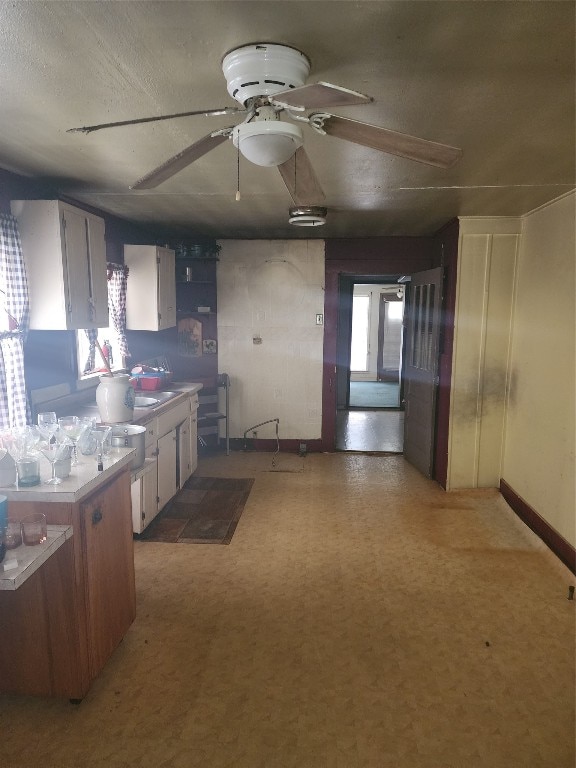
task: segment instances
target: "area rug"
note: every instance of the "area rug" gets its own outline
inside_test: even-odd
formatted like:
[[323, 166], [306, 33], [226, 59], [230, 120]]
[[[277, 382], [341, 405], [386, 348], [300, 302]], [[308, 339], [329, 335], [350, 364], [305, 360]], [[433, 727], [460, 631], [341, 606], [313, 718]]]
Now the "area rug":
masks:
[[209, 544], [229, 544], [233, 536], [254, 482], [253, 478], [236, 478], [200, 477], [192, 476], [175, 497], [146, 529], [139, 538], [143, 541], [174, 543]]
[[349, 407], [372, 408], [399, 408], [399, 383], [383, 382], [358, 381], [350, 383]]

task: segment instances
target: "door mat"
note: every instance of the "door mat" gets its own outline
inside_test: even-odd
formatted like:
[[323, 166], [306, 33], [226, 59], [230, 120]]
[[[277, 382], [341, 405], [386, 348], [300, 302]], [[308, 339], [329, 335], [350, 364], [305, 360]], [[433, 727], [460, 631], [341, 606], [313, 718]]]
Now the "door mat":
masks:
[[174, 543], [209, 544], [229, 544], [233, 536], [254, 482], [254, 478], [238, 478], [198, 477], [192, 476], [175, 497], [138, 538], [143, 541]]

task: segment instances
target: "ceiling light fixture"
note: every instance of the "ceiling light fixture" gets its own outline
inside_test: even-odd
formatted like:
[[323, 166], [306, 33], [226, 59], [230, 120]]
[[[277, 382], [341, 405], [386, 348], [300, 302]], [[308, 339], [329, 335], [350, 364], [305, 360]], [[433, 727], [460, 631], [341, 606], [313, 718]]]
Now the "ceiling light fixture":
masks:
[[259, 120], [251, 123], [244, 123], [234, 127], [232, 135], [233, 143], [247, 160], [259, 166], [278, 166], [290, 159], [303, 142], [302, 130], [299, 126], [276, 120]]
[[289, 223], [298, 226], [312, 227], [326, 224], [327, 209], [325, 207], [313, 206], [298, 206], [289, 208]]

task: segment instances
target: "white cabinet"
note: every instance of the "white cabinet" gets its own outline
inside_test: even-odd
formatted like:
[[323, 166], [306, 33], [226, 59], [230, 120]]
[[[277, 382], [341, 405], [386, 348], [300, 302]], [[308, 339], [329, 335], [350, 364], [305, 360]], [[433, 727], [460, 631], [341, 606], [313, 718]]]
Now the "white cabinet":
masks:
[[171, 500], [178, 490], [177, 485], [176, 463], [177, 453], [177, 432], [175, 428], [172, 431], [158, 439], [158, 507], [160, 511]]
[[148, 330], [157, 331], [176, 326], [176, 304], [175, 259], [174, 251], [162, 247], [146, 245], [124, 245], [124, 263], [129, 269], [126, 300], [126, 314], [127, 328], [133, 330]]
[[181, 400], [142, 424], [146, 427], [145, 446], [146, 461], [145, 466], [135, 471], [132, 476], [132, 499], [133, 531], [138, 534], [142, 532], [177, 493], [197, 467], [197, 446], [196, 413], [198, 405], [198, 398], [196, 394]]
[[26, 270], [30, 302], [30, 329], [67, 330], [108, 326], [107, 276], [104, 219], [57, 200], [12, 200], [11, 205], [12, 213], [17, 218]]
[[178, 466], [179, 470], [178, 477], [178, 487], [182, 488], [192, 473], [191, 464], [190, 424], [190, 415], [185, 420], [178, 428]]
[[144, 466], [133, 472], [131, 487], [132, 515], [133, 529], [134, 533], [141, 533], [150, 523], [158, 513], [158, 484], [157, 463], [156, 459], [146, 459]]

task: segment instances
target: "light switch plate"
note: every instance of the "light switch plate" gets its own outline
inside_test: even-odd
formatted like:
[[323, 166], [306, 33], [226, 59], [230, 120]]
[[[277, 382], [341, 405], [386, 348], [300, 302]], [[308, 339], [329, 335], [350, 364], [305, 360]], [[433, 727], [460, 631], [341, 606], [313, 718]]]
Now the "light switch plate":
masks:
[[316, 315], [316, 325], [320, 325], [319, 326], [323, 325], [323, 314], [319, 313], [318, 313]]

